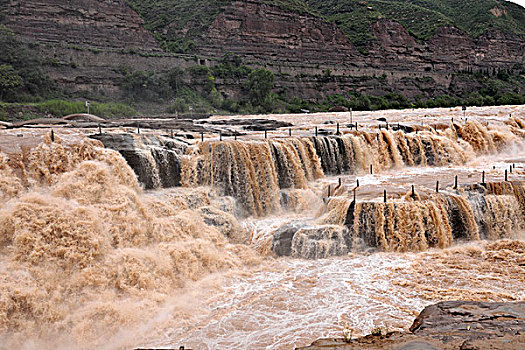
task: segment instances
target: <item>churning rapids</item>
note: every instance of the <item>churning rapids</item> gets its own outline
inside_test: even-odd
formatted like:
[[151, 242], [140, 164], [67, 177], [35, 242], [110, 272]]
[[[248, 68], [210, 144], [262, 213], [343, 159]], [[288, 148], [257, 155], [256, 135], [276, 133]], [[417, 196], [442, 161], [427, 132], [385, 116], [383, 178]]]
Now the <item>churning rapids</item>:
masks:
[[[38, 129], [0, 130], [0, 349], [22, 348], [59, 349], [124, 349], [141, 346], [204, 349], [291, 349], [325, 336], [341, 337], [344, 329], [352, 329], [355, 337], [379, 327], [403, 331], [426, 305], [445, 300], [524, 301], [525, 297], [525, 112], [518, 107], [475, 108], [464, 121], [461, 110], [394, 111], [353, 114], [358, 130], [348, 123], [348, 114], [335, 114], [271, 116], [295, 125], [290, 128], [265, 133], [244, 131], [242, 122], [232, 126], [216, 117], [202, 122], [222, 126], [225, 135], [245, 134], [238, 138], [196, 134], [183, 139], [144, 129], [139, 136], [132, 128], [106, 129], [103, 134], [87, 129]], [[237, 117], [248, 122], [253, 116]]]

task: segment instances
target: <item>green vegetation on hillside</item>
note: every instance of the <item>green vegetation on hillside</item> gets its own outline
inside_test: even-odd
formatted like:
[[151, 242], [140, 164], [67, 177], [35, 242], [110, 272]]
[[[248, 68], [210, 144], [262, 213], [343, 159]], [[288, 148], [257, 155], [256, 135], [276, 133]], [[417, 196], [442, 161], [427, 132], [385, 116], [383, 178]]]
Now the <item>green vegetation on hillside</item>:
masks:
[[[195, 47], [195, 40], [201, 38], [220, 12], [222, 8], [232, 2], [232, 0], [159, 0], [155, 1], [137, 0], [124, 0], [145, 20], [145, 28], [151, 32], [163, 46], [167, 50], [171, 52], [182, 53], [190, 53], [194, 51]], [[266, 4], [277, 6], [288, 11], [302, 14], [307, 13], [315, 15], [313, 11], [301, 0], [263, 0]]]
[[365, 0], [327, 0], [323, 1], [311, 0], [304, 0], [307, 4], [324, 16], [327, 20], [336, 22], [353, 43], [362, 48], [374, 38], [369, 29], [372, 24], [381, 18], [389, 18], [401, 23], [409, 32], [417, 38], [423, 40], [429, 39], [439, 27], [446, 25], [452, 25], [461, 29], [473, 37], [477, 37], [490, 29], [498, 29], [506, 33], [525, 35], [525, 9], [516, 4], [501, 0]]
[[53, 93], [56, 89], [53, 82], [45, 75], [42, 69], [43, 62], [36, 52], [29, 46], [18, 41], [13, 33], [5, 27], [0, 25], [0, 101], [22, 101], [20, 100], [32, 101], [38, 97], [46, 97]]
[[[162, 101], [168, 105], [167, 112], [172, 113], [187, 113], [191, 110], [197, 113], [205, 113], [215, 111], [221, 111], [250, 113], [259, 112], [270, 112], [277, 108], [275, 104], [275, 96], [271, 93], [274, 86], [274, 77], [273, 73], [262, 68], [254, 69], [243, 64], [241, 59], [237, 55], [227, 54], [217, 65], [210, 67], [199, 65], [190, 67], [184, 70], [177, 67], [165, 72], [139, 71], [132, 71], [122, 67], [123, 81], [123, 89], [128, 102], [141, 102]], [[240, 90], [240, 94], [234, 98], [229, 97], [218, 90], [217, 85], [217, 79], [221, 79], [223, 84], [228, 83], [233, 85]], [[285, 110], [284, 106], [281, 110]]]
[[[329, 96], [324, 100], [304, 100], [288, 95], [285, 89], [274, 89], [274, 74], [262, 68], [255, 69], [244, 64], [239, 56], [228, 54], [217, 65], [210, 67], [199, 65], [185, 69], [175, 68], [165, 72], [130, 71], [123, 68], [125, 95], [129, 102], [141, 103], [151, 101], [161, 102], [167, 106], [165, 111], [169, 113], [236, 113], [240, 114], [298, 112], [302, 110], [319, 111], [326, 111], [335, 106], [343, 106], [357, 110], [371, 110], [432, 107], [450, 107], [463, 105], [474, 106], [517, 104], [525, 104], [525, 68], [518, 64], [513, 69], [497, 70], [488, 70], [476, 72], [467, 71], [455, 74], [450, 90], [440, 96], [421, 95], [411, 99], [394, 92], [379, 96], [367, 95], [355, 90], [341, 94]], [[337, 82], [340, 77], [327, 70], [325, 74], [310, 76], [303, 74], [296, 76], [280, 76], [279, 79], [316, 81], [321, 86], [326, 83]], [[382, 83], [384, 77], [354, 77], [358, 79], [376, 80], [378, 85]], [[473, 86], [472, 90], [465, 92], [462, 86]], [[416, 85], [419, 78], [414, 78]]]
[[[498, 29], [506, 33], [525, 35], [525, 9], [519, 5], [502, 0], [333, 0], [261, 0], [264, 2], [290, 12], [324, 17], [327, 21], [336, 23], [355, 45], [364, 52], [368, 43], [374, 39], [369, 27], [379, 19], [386, 18], [392, 19], [402, 24], [412, 35], [421, 40], [428, 40], [440, 26], [451, 25], [458, 27], [473, 37], [477, 37], [490, 29]], [[145, 20], [146, 26], [169, 52], [189, 53], [194, 51], [199, 39], [203, 39], [207, 29], [225, 5], [229, 4], [234, 0], [159, 0], [155, 1], [137, 0], [125, 0]]]
[[[0, 24], [0, 83], [0, 119], [5, 120], [17, 118], [28, 118], [51, 114], [56, 117], [60, 117], [70, 114], [86, 112], [85, 102], [73, 102], [54, 99], [58, 97], [65, 98], [73, 98], [81, 96], [72, 96], [61, 91], [56, 85], [44, 72], [44, 64], [54, 64], [54, 62], [44, 62], [32, 45], [20, 42], [10, 30]], [[91, 112], [103, 117], [120, 117], [136, 115], [136, 111], [131, 107], [117, 103], [101, 103], [93, 102], [91, 106]]]

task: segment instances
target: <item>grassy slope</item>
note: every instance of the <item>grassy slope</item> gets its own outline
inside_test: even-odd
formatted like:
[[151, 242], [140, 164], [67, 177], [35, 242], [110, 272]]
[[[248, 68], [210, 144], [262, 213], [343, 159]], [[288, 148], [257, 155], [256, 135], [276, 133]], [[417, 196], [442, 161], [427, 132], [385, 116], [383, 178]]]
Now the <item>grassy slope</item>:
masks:
[[[337, 23], [353, 42], [358, 46], [364, 46], [373, 38], [369, 30], [371, 24], [379, 18], [390, 18], [399, 22], [418, 39], [425, 40], [431, 37], [440, 26], [451, 24], [463, 30], [473, 37], [477, 37], [490, 28], [496, 28], [508, 33], [525, 35], [525, 9], [518, 5], [501, 0], [369, 0], [365, 1], [359, 0], [305, 0], [310, 6], [328, 19]], [[490, 10], [496, 8], [502, 10], [502, 15], [497, 18]]]

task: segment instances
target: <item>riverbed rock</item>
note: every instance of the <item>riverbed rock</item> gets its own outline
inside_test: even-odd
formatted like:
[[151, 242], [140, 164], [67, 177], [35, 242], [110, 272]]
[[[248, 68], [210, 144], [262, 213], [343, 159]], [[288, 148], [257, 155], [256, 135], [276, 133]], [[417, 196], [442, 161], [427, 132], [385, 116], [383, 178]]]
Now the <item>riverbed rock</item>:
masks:
[[346, 244], [346, 240], [349, 235], [349, 231], [345, 226], [333, 225], [320, 225], [316, 226], [312, 226], [304, 227], [298, 230], [293, 237], [291, 248], [291, 256], [295, 258], [312, 259], [322, 259], [335, 256], [341, 256], [348, 253], [348, 248]]
[[272, 244], [272, 250], [279, 256], [291, 256], [292, 250], [292, 241], [295, 234], [302, 228], [306, 226], [306, 223], [297, 222], [293, 222], [283, 226], [277, 230], [274, 234]]
[[165, 188], [180, 186], [181, 176], [181, 165], [180, 156], [186, 152], [187, 145], [176, 140], [154, 135], [120, 134], [105, 133], [89, 136], [92, 138], [101, 141], [105, 147], [118, 151], [126, 160], [129, 165], [135, 172], [139, 181], [146, 189]]
[[348, 253], [349, 250], [346, 241], [349, 236], [349, 231], [345, 226], [331, 225], [309, 225], [305, 223], [297, 222], [293, 222], [283, 226], [274, 233], [272, 245], [272, 250], [279, 256], [290, 256], [295, 258], [310, 259], [321, 259], [334, 256], [340, 256]]
[[229, 126], [242, 126], [244, 130], [253, 131], [271, 131], [276, 130], [280, 128], [290, 127], [294, 125], [291, 123], [273, 119], [264, 119], [260, 118], [258, 119], [232, 119], [210, 120], [203, 121], [203, 123], [214, 125]]
[[349, 341], [341, 339], [322, 339], [315, 342], [311, 345], [300, 349], [316, 350], [325, 349], [339, 350], [362, 349], [427, 350], [442, 349], [525, 349], [525, 302], [507, 303], [498, 303], [467, 301], [447, 301], [426, 307], [416, 319], [408, 332], [394, 332], [371, 335]]

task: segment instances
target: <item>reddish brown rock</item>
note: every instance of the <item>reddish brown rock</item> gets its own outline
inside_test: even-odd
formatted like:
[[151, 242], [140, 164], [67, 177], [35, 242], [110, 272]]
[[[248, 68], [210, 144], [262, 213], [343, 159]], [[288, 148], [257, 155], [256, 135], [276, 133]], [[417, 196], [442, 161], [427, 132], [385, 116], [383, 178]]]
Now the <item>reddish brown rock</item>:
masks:
[[[525, 41], [522, 37], [505, 34], [495, 30], [487, 32], [478, 38], [472, 38], [455, 27], [441, 27], [428, 42], [419, 42], [399, 23], [386, 19], [380, 19], [370, 28], [376, 40], [370, 44], [366, 55], [361, 54], [335, 24], [311, 15], [293, 13], [263, 3], [259, 0], [233, 1], [222, 9], [201, 39], [196, 39], [196, 56], [163, 53], [154, 38], [143, 28], [141, 18], [122, 0], [82, 0], [73, 2], [68, 0], [16, 0], [10, 2], [4, 23], [25, 41], [39, 44], [36, 49], [50, 64], [45, 67], [47, 73], [64, 88], [73, 91], [92, 91], [121, 98], [122, 66], [133, 70], [164, 71], [174, 67], [186, 68], [198, 64], [213, 65], [227, 53], [232, 52], [242, 57], [245, 63], [262, 66], [276, 73], [275, 92], [288, 96], [312, 100], [320, 100], [332, 95], [356, 90], [369, 95], [384, 95], [393, 91], [414, 99], [417, 95], [432, 96], [478, 91], [476, 78], [455, 81], [454, 73], [467, 69], [474, 72], [513, 67], [517, 63], [525, 64]], [[242, 81], [217, 79], [216, 84], [219, 90], [232, 99], [241, 95]]]
[[213, 56], [221, 56], [226, 52], [234, 52], [251, 60], [306, 63], [311, 64], [352, 64], [353, 58], [359, 55], [350, 41], [339, 29], [336, 25], [328, 23], [317, 17], [286, 12], [276, 7], [264, 4], [259, 1], [247, 0], [249, 1], [234, 1], [222, 11], [211, 25], [206, 36], [206, 41], [200, 44], [199, 49], [201, 53]]
[[459, 301], [449, 301], [429, 306], [418, 316], [407, 333], [393, 332], [387, 334], [371, 335], [346, 342], [342, 339], [322, 339], [303, 349], [315, 350], [326, 349], [338, 350], [367, 349], [424, 350], [451, 349], [525, 349], [525, 302], [509, 303], [498, 303]]
[[12, 29], [21, 39], [30, 42], [62, 44], [70, 44], [101, 48], [140, 48], [146, 50], [159, 50], [158, 42], [142, 27], [144, 21], [122, 0], [108, 0], [104, 1], [90, 0], [79, 0], [75, 1], [59, 0], [16, 0], [9, 3], [5, 25]]

